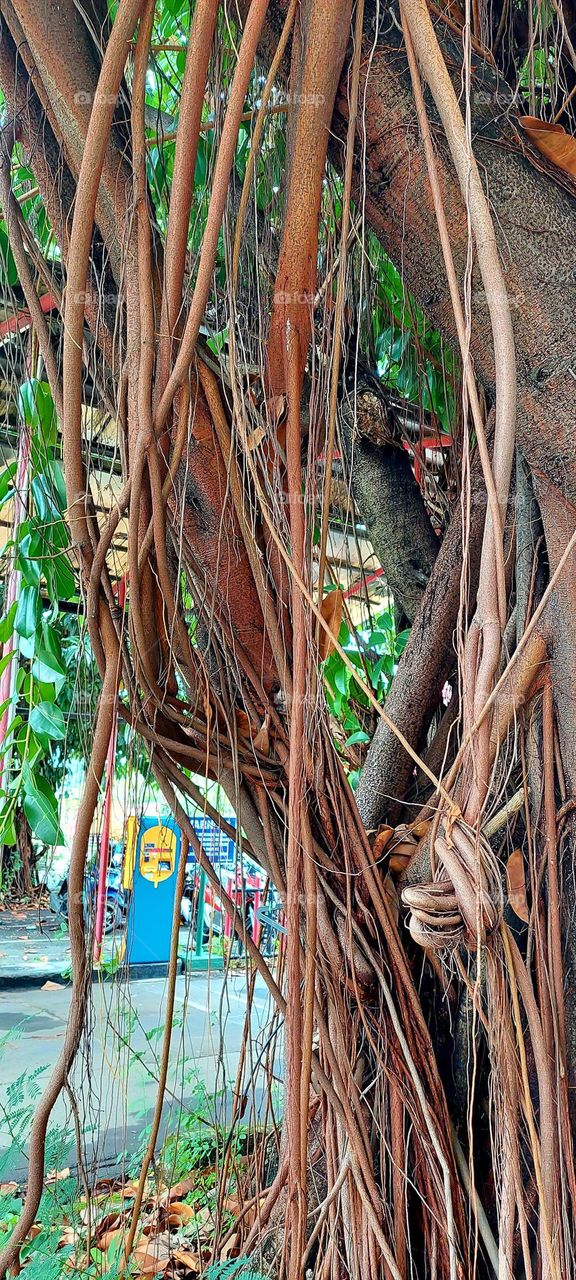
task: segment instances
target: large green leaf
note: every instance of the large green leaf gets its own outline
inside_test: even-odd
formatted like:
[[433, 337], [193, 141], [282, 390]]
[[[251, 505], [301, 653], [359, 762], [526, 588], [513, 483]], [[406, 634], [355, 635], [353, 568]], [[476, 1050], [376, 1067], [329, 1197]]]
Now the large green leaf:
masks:
[[58, 633], [52, 625], [44, 622], [42, 626], [42, 631], [35, 649], [35, 656], [32, 668], [32, 674], [39, 680], [54, 684], [58, 690], [66, 681], [66, 672]]
[[64, 716], [62, 710], [56, 704], [44, 701], [33, 707], [30, 713], [29, 721], [32, 728], [39, 736], [54, 740], [63, 740], [66, 735], [66, 730]]
[[17, 470], [17, 459], [12, 459], [0, 472], [0, 507], [3, 507], [15, 494], [14, 481]]
[[0, 283], [4, 289], [13, 288], [18, 282], [18, 274], [15, 262], [13, 257], [4, 223], [0, 223]]
[[[55, 446], [57, 435], [57, 422], [55, 409], [49, 385], [35, 378], [31, 378], [21, 385], [19, 393], [19, 409], [21, 417], [33, 433], [32, 440], [33, 446], [42, 442], [45, 447]], [[40, 441], [37, 439], [39, 433]]]
[[23, 808], [30, 825], [33, 835], [43, 843], [49, 845], [63, 843], [63, 835], [59, 824], [58, 813], [58, 804], [53, 791], [45, 779], [26, 769], [24, 777], [24, 793]]
[[18, 605], [18, 603], [15, 599], [7, 614], [0, 620], [0, 645], [3, 645], [7, 640], [11, 639], [13, 634], [15, 617]]
[[21, 573], [25, 584], [29, 586], [38, 586], [40, 582], [41, 570], [42, 538], [38, 530], [33, 528], [30, 521], [24, 521], [19, 531], [16, 555], [16, 567]]
[[22, 587], [17, 603], [16, 614], [14, 620], [14, 630], [23, 638], [29, 640], [35, 635], [40, 623], [41, 613], [41, 603], [39, 590], [37, 585], [27, 586]]
[[0, 660], [0, 677], [9, 664], [15, 656], [13, 649], [11, 651], [3, 656]]
[[14, 821], [14, 803], [9, 799], [3, 806], [0, 812], [0, 842], [4, 845], [14, 846], [17, 841], [17, 836]]

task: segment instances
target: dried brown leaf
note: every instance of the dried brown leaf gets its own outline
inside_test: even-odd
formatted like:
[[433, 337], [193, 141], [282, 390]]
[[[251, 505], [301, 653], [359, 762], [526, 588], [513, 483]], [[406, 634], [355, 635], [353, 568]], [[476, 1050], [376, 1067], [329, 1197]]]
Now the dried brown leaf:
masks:
[[266, 716], [254, 740], [253, 747], [263, 755], [268, 756], [270, 748], [269, 731], [269, 717]]
[[188, 1204], [178, 1201], [171, 1201], [169, 1211], [169, 1219], [170, 1225], [176, 1225], [180, 1223], [187, 1223], [195, 1216], [194, 1209]]
[[115, 1228], [117, 1229], [105, 1231], [99, 1238], [97, 1242], [98, 1246], [102, 1252], [106, 1252], [113, 1241], [119, 1238], [123, 1234], [121, 1228]]
[[339, 588], [328, 593], [324, 598], [321, 605], [321, 613], [324, 620], [328, 624], [330, 635], [322, 628], [319, 639], [320, 660], [326, 659], [335, 647], [333, 642], [338, 636], [342, 620], [344, 594]]
[[246, 442], [248, 448], [251, 452], [259, 445], [264, 438], [266, 433], [264, 426], [259, 426], [252, 431], [247, 437]]
[[373, 846], [373, 854], [375, 859], [381, 857], [394, 833], [394, 828], [384, 825], [379, 830], [375, 838]]
[[388, 866], [391, 874], [396, 875], [401, 874], [406, 868], [411, 860], [412, 854], [394, 852], [390, 857]]
[[242, 710], [236, 710], [236, 723], [238, 732], [241, 737], [249, 737], [251, 725], [248, 715]]
[[189, 1273], [195, 1274], [199, 1274], [202, 1268], [202, 1263], [198, 1254], [185, 1249], [176, 1249], [173, 1255], [175, 1261], [184, 1265]]
[[515, 848], [508, 859], [506, 871], [509, 903], [516, 915], [526, 924], [529, 920], [529, 910], [527, 900], [524, 859], [521, 849]]
[[142, 1239], [137, 1246], [134, 1252], [134, 1260], [137, 1265], [142, 1276], [155, 1276], [165, 1270], [171, 1259], [172, 1254], [169, 1231], [155, 1236]]
[[76, 1233], [74, 1229], [71, 1225], [66, 1225], [63, 1230], [58, 1241], [58, 1247], [62, 1248], [66, 1246], [74, 1245], [76, 1241]]
[[534, 146], [549, 160], [557, 167], [576, 178], [576, 138], [566, 132], [560, 124], [549, 123], [532, 116], [521, 116], [518, 122]]

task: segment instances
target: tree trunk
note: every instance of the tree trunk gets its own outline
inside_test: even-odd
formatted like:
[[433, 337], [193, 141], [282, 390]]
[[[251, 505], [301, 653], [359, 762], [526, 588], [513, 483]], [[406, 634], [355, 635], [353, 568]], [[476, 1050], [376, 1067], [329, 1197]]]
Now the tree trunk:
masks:
[[[474, 147], [485, 175], [514, 314], [519, 375], [518, 440], [531, 472], [547, 545], [547, 575], [556, 573], [545, 632], [524, 618], [512, 667], [504, 673], [504, 716], [474, 701], [491, 645], [481, 620], [467, 630], [462, 664], [456, 664], [454, 637], [459, 615], [465, 632], [479, 581], [483, 608], [494, 604], [486, 589], [486, 502], [479, 461], [474, 462], [468, 540], [457, 505], [433, 568], [435, 539], [403, 458], [389, 487], [388, 504], [401, 487], [418, 524], [416, 575], [413, 556], [400, 562], [398, 593], [416, 615], [355, 801], [331, 735], [322, 685], [318, 638], [337, 644], [313, 591], [314, 518], [318, 503], [318, 463], [325, 458], [325, 410], [340, 376], [329, 357], [317, 361], [312, 302], [317, 286], [320, 217], [329, 144], [333, 161], [342, 168], [350, 86], [360, 77], [354, 177], [357, 199], [434, 325], [453, 341], [455, 331], [399, 25], [373, 2], [367, 3], [363, 44], [357, 39], [342, 67], [351, 14], [347, 0], [270, 4], [262, 50], [273, 56], [285, 17], [294, 22], [290, 55], [288, 163], [275, 287], [261, 323], [267, 337], [262, 367], [249, 383], [234, 348], [213, 374], [214, 358], [198, 339], [208, 304], [231, 170], [265, 9], [263, 0], [248, 4], [232, 80], [224, 86], [212, 68], [211, 101], [226, 104], [199, 261], [188, 279], [164, 278], [156, 256], [145, 164], [144, 95], [153, 9], [137, 0], [121, 0], [103, 61], [75, 0], [0, 0], [12, 36], [0, 58], [0, 80], [12, 110], [20, 109], [32, 84], [36, 95], [23, 119], [32, 154], [32, 133], [44, 113], [76, 189], [72, 227], [46, 164], [38, 165], [47, 198], [61, 202], [62, 251], [69, 284], [64, 298], [63, 430], [69, 520], [88, 604], [87, 623], [104, 684], [72, 857], [78, 907], [71, 906], [74, 985], [70, 1026], [60, 1063], [39, 1106], [24, 1216], [2, 1255], [1, 1274], [35, 1220], [42, 1188], [46, 1126], [59, 1089], [66, 1083], [85, 1022], [88, 970], [80, 887], [120, 678], [122, 712], [148, 744], [154, 777], [240, 935], [244, 924], [234, 902], [225, 896], [182, 800], [198, 800], [190, 769], [221, 778], [248, 816], [252, 850], [263, 849], [287, 916], [286, 982], [282, 989], [250, 936], [243, 939], [285, 1022], [285, 1155], [272, 1189], [242, 1243], [253, 1249], [284, 1186], [282, 1280], [301, 1280], [307, 1266], [324, 1280], [491, 1272], [510, 1280], [522, 1254], [527, 1273], [536, 1230], [543, 1280], [570, 1274], [575, 1182], [566, 1070], [574, 1073], [575, 1011], [563, 985], [576, 965], [559, 896], [559, 824], [568, 816], [576, 775], [574, 707], [576, 605], [569, 562], [560, 576], [561, 558], [576, 520], [576, 439], [572, 428], [576, 213], [572, 194], [524, 152], [512, 125], [502, 125], [505, 90], [487, 64], [473, 60]], [[106, 248], [118, 288], [118, 423], [126, 484], [105, 527], [97, 528], [87, 493], [80, 429], [84, 296], [94, 238]], [[435, 793], [423, 830], [367, 836], [382, 820], [385, 800], [403, 801], [439, 700], [442, 682], [454, 670], [462, 689], [458, 761], [443, 779], [428, 776]], [[185, 157], [196, 153], [204, 99], [203, 76], [181, 91], [181, 165], [175, 165], [167, 235], [169, 266], [187, 259], [190, 207]], [[468, 221], [433, 108], [443, 202], [460, 281], [465, 278]], [[495, 382], [490, 323], [475, 269], [472, 276], [474, 364], [491, 397]], [[114, 520], [126, 519], [128, 529], [129, 616], [119, 615], [107, 570]], [[317, 1259], [309, 1252], [310, 1115], [326, 1151]], [[542, 731], [535, 794], [527, 798], [525, 732], [533, 697], [542, 698]], [[114, 113], [129, 47], [133, 53], [131, 136]], [[504, 859], [518, 834], [521, 876], [504, 909]], [[514, 607], [508, 574], [498, 603], [496, 658], [503, 628]], [[372, 485], [356, 474], [356, 498], [380, 526]], [[403, 902], [409, 908], [409, 936], [392, 873], [410, 857]], [[442, 39], [458, 85], [462, 50], [449, 32]], [[234, 246], [226, 243], [226, 298], [235, 296]], [[303, 376], [312, 371], [308, 434], [303, 436]], [[517, 579], [527, 614], [535, 607], [525, 564]], [[202, 650], [189, 639], [188, 596], [193, 596]], [[197, 0], [194, 17], [210, 26], [209, 0]], [[470, 795], [485, 781], [487, 794], [470, 816]], [[325, 320], [323, 356], [334, 349], [334, 328]], [[94, 360], [104, 365], [111, 349], [97, 336]], [[414, 582], [431, 575], [417, 613]], [[346, 246], [330, 231], [331, 262]], [[458, 1053], [445, 1049], [454, 1015]], [[460, 1050], [456, 1095], [449, 1070]], [[514, 783], [514, 816], [508, 823], [507, 800]]]

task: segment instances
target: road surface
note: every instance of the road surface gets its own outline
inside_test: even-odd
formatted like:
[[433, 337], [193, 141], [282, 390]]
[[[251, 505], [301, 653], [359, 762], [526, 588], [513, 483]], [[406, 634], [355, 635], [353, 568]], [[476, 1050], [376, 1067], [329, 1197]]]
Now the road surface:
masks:
[[[163, 1029], [166, 985], [164, 978], [120, 984], [93, 984], [90, 1011], [89, 1055], [84, 1047], [72, 1076], [88, 1159], [100, 1172], [112, 1170], [121, 1152], [135, 1152], [151, 1118]], [[246, 1014], [246, 982], [244, 973], [230, 973], [226, 981], [221, 973], [178, 977], [167, 1094], [163, 1116], [163, 1131], [173, 1132], [182, 1115], [208, 1103], [213, 1114], [225, 1117], [235, 1077]], [[0, 991], [0, 1181], [25, 1180], [27, 1171], [26, 1149], [35, 1091], [45, 1082], [62, 1049], [71, 990], [63, 988]], [[53, 1114], [52, 1158], [57, 1167], [76, 1166], [71, 1109], [68, 1097], [60, 1097]], [[271, 1010], [266, 987], [257, 979], [252, 1010], [252, 1040], [254, 1056], [266, 1044]], [[24, 1111], [16, 1134], [9, 1132], [20, 1107]]]

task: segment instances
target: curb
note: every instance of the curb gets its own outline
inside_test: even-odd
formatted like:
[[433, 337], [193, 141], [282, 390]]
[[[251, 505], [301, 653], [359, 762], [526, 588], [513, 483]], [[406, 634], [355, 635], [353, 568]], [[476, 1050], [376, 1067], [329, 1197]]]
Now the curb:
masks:
[[[39, 973], [29, 972], [0, 974], [0, 993], [13, 990], [34, 989], [42, 989], [47, 982], [54, 982], [64, 989], [72, 987], [71, 979], [63, 976], [61, 971], [44, 971]], [[122, 981], [130, 981], [166, 977], [168, 972], [168, 963], [147, 962], [119, 968], [112, 973], [96, 969], [92, 970], [92, 983]], [[185, 972], [185, 965], [183, 959], [179, 957], [177, 971], [179, 975]]]

